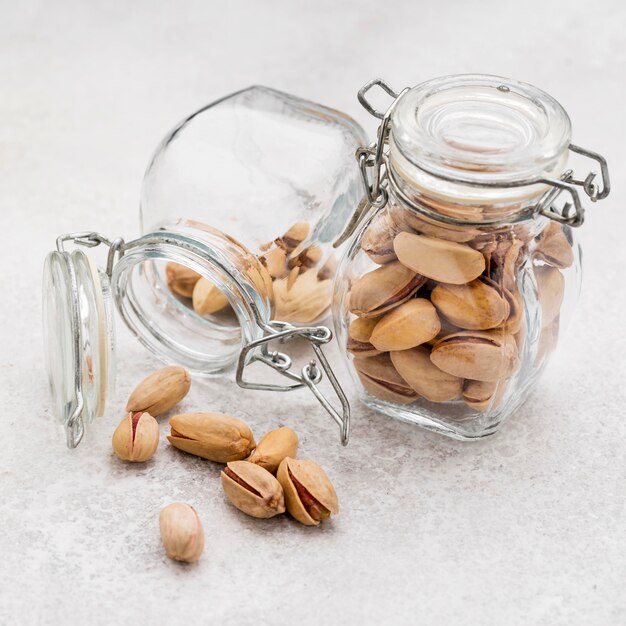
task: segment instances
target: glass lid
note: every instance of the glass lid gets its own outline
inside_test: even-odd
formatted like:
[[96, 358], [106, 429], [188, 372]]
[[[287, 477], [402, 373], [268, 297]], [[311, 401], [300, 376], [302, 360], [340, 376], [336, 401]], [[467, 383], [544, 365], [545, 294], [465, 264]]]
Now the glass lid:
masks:
[[112, 390], [114, 366], [113, 362], [114, 348], [110, 287], [107, 275], [96, 267], [90, 258], [80, 249], [71, 253], [52, 251], [45, 260], [43, 282], [43, 305], [45, 357], [49, 385], [55, 417], [66, 426], [68, 447], [76, 447], [82, 438], [85, 424], [104, 413], [107, 391]]

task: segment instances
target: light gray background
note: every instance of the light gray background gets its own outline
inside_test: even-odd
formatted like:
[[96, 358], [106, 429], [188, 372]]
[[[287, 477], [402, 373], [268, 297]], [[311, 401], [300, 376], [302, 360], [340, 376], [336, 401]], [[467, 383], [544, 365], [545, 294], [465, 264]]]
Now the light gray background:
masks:
[[[626, 7], [622, 1], [426, 2], [253, 2], [43, 2], [0, 0], [0, 212], [4, 237], [0, 253], [0, 491], [0, 624], [190, 624], [590, 624], [606, 626], [626, 623], [624, 353], [625, 138]], [[153, 360], [122, 328], [119, 334], [119, 393], [107, 416], [94, 424], [78, 451], [65, 450], [62, 431], [51, 417], [43, 373], [40, 328], [40, 271], [57, 234], [86, 228], [128, 237], [138, 234], [138, 191], [146, 163], [159, 138], [181, 117], [217, 97], [256, 82], [334, 106], [355, 116], [372, 133], [375, 127], [356, 103], [356, 90], [377, 74], [399, 87], [438, 75], [461, 72], [497, 72], [531, 82], [556, 95], [573, 117], [575, 142], [602, 151], [610, 162], [615, 192], [601, 206], [591, 206], [583, 230], [586, 274], [580, 305], [558, 358], [532, 398], [499, 435], [480, 443], [462, 444], [371, 414], [355, 403], [352, 444], [341, 450], [334, 427], [305, 392], [283, 397], [240, 392], [231, 381], [196, 385], [184, 406], [227, 411], [248, 420], [258, 435], [282, 422], [300, 432], [302, 455], [319, 460], [334, 481], [341, 499], [342, 513], [322, 529], [306, 529], [286, 517], [265, 522], [245, 518], [223, 500], [216, 466], [175, 452], [163, 439], [152, 463], [128, 468], [110, 455], [110, 438], [132, 386], [155, 366]], [[206, 528], [206, 553], [199, 564], [187, 567], [166, 560], [158, 540], [158, 510], [175, 499], [196, 505]]]

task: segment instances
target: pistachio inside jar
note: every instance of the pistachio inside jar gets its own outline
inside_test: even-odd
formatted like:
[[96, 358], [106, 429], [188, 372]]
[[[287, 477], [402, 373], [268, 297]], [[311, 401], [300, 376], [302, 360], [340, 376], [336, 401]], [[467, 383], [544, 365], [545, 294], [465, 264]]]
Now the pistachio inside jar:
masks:
[[[356, 233], [338, 271], [334, 302], [335, 324], [362, 402], [383, 413], [459, 439], [476, 439], [493, 433], [524, 401], [535, 386], [555, 347], [580, 290], [580, 247], [575, 243], [572, 227], [582, 224], [583, 212], [578, 192], [583, 190], [595, 201], [609, 194], [608, 174], [604, 158], [571, 145], [571, 124], [567, 113], [553, 97], [530, 85], [495, 76], [467, 75], [438, 78], [397, 94], [381, 81], [371, 81], [359, 94], [361, 102], [373, 114], [382, 119], [377, 144], [360, 151], [365, 187], [370, 212]], [[576, 179], [566, 165], [571, 151], [591, 157], [602, 164], [602, 185], [593, 183], [592, 173], [583, 181]], [[363, 95], [376, 84], [395, 98], [386, 115], [373, 109]]]

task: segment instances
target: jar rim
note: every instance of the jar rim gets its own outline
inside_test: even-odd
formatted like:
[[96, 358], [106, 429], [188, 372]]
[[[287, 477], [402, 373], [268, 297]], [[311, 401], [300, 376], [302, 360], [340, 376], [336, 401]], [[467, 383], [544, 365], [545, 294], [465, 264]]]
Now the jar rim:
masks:
[[529, 84], [494, 75], [467, 74], [445, 76], [424, 82], [412, 88], [398, 100], [391, 117], [391, 134], [393, 142], [402, 156], [413, 165], [434, 175], [478, 183], [485, 181], [506, 183], [531, 180], [554, 174], [555, 168], [561, 165], [571, 139], [571, 122], [567, 113], [557, 100], [545, 92]]

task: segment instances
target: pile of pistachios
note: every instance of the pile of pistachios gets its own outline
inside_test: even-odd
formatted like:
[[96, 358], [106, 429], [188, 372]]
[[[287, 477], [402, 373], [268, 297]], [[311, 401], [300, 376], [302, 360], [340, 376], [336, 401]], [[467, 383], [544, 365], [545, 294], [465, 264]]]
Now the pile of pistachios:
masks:
[[[281, 321], [307, 324], [321, 318], [328, 313], [331, 301], [332, 280], [336, 264], [335, 256], [325, 258], [319, 245], [306, 243], [311, 230], [307, 223], [301, 222], [295, 224], [281, 236], [260, 246], [258, 255], [252, 260], [242, 259], [242, 268], [261, 293], [268, 295], [274, 311], [274, 318]], [[165, 268], [167, 285], [172, 292], [201, 316], [210, 315], [229, 309], [228, 298], [211, 282], [185, 266], [170, 261]]]
[[[227, 498], [237, 509], [255, 518], [270, 518], [288, 511], [294, 519], [308, 526], [315, 526], [339, 511], [337, 494], [325, 471], [313, 461], [297, 459], [298, 436], [291, 428], [284, 426], [268, 432], [257, 444], [249, 426], [240, 419], [216, 412], [197, 412], [175, 415], [170, 420], [169, 443], [177, 449], [226, 466], [221, 473], [222, 487]], [[155, 418], [170, 410], [187, 395], [191, 386], [190, 374], [182, 367], [169, 366], [152, 373], [135, 388], [127, 403], [127, 414], [113, 434], [112, 443], [114, 453], [123, 461], [146, 462], [156, 453], [159, 441], [159, 424]], [[172, 503], [160, 513], [160, 532], [167, 555], [172, 559], [189, 562], [198, 560], [204, 549], [204, 534], [202, 524], [195, 509], [184, 503]]]
[[482, 230], [437, 224], [392, 202], [374, 217], [361, 238], [361, 248], [378, 267], [354, 279], [347, 298], [349, 312], [353, 315], [348, 330], [347, 350], [353, 355], [353, 364], [366, 392], [383, 400], [407, 405], [421, 398], [431, 402], [464, 401], [470, 408], [481, 411], [496, 407], [504, 396], [508, 381], [519, 368], [521, 351], [525, 339], [524, 302], [516, 277], [523, 263], [531, 262], [537, 285], [542, 327], [537, 354], [537, 362], [553, 349], [558, 335], [559, 315], [564, 293], [564, 278], [561, 270], [572, 265], [574, 256], [571, 243], [558, 223], [549, 221], [540, 232], [533, 232], [527, 225], [514, 225], [499, 229]]

